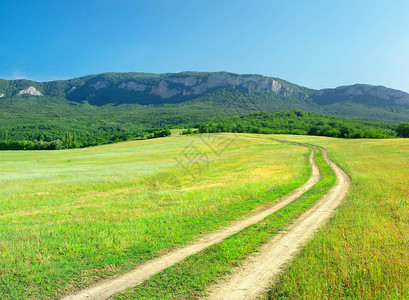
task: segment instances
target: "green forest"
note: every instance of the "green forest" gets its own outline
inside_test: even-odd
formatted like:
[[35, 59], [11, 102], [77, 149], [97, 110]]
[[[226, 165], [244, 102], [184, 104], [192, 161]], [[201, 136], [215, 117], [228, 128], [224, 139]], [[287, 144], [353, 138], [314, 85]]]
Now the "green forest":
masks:
[[[350, 119], [296, 110], [277, 112], [259, 112], [238, 116], [222, 117], [215, 113], [212, 121], [209, 109], [202, 109], [202, 114], [191, 114], [192, 110], [200, 108], [200, 102], [193, 106], [185, 106], [186, 110], [182, 112], [175, 107], [144, 107], [140, 110], [134, 104], [131, 108], [126, 106], [106, 106], [99, 109], [87, 104], [77, 106], [63, 105], [53, 106], [52, 100], [39, 106], [25, 102], [21, 107], [15, 103], [13, 108], [19, 107], [20, 111], [15, 110], [11, 116], [3, 118], [0, 122], [0, 150], [54, 150], [70, 148], [79, 148], [123, 141], [133, 139], [144, 139], [161, 137], [171, 135], [169, 128], [188, 128], [182, 134], [228, 132], [245, 133], [313, 135], [346, 138], [376, 138], [409, 137], [409, 123], [394, 124], [390, 123], [377, 123]], [[78, 110], [78, 106], [82, 109], [80, 114], [74, 114]], [[29, 100], [34, 98], [25, 98]]]
[[[120, 127], [116, 128], [100, 128], [97, 130], [81, 131], [80, 135], [77, 135], [75, 131], [58, 132], [54, 131], [49, 128], [44, 127], [40, 128], [36, 127], [33, 132], [28, 131], [24, 139], [10, 139], [9, 134], [7, 130], [0, 132], [0, 150], [58, 150], [70, 148], [81, 148], [124, 141], [132, 139], [146, 139], [170, 136], [171, 132], [168, 128], [155, 130], [150, 130], [143, 132], [135, 131], [133, 132]], [[51, 132], [46, 131], [48, 128]]]
[[[181, 133], [183, 134], [230, 132], [239, 133], [280, 134], [315, 135], [342, 138], [378, 138], [409, 137], [409, 123], [394, 124], [388, 123], [378, 123], [362, 121], [296, 110], [273, 113], [265, 112], [252, 113], [246, 115], [229, 117], [211, 121], [190, 123], [177, 119], [166, 124], [165, 128], [159, 129], [132, 122], [126, 118], [126, 114], [122, 111], [118, 118], [109, 120], [102, 115], [95, 114], [86, 121], [86, 115], [77, 117], [76, 122], [70, 125], [65, 122], [56, 123], [50, 122], [45, 122], [38, 125], [25, 125], [15, 124], [6, 128], [0, 129], [0, 150], [54, 150], [70, 148], [86, 147], [135, 139], [144, 139], [162, 137], [171, 135], [169, 128], [189, 128]], [[152, 115], [152, 124], [155, 124], [156, 115]]]
[[228, 132], [238, 133], [283, 134], [310, 135], [344, 138], [376, 138], [409, 137], [409, 123], [402, 123], [398, 125], [387, 123], [377, 123], [361, 121], [295, 110], [275, 113], [262, 112], [249, 114], [249, 115], [233, 117], [218, 121], [214, 121], [192, 124], [190, 128], [197, 128], [196, 130], [188, 129], [181, 134], [207, 133]]

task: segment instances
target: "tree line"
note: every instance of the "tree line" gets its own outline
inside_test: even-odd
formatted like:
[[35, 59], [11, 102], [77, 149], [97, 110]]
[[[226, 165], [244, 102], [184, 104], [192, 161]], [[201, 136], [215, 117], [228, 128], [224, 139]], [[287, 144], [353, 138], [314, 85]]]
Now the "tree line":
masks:
[[9, 133], [7, 130], [0, 134], [0, 150], [56, 150], [88, 147], [119, 142], [134, 139], [147, 139], [171, 136], [171, 131], [167, 128], [163, 129], [159, 129], [142, 132], [138, 132], [130, 133], [132, 132], [119, 133], [111, 135], [104, 135], [103, 132], [88, 132], [89, 135], [85, 135], [85, 139], [81, 134], [79, 139], [76, 132], [67, 132], [63, 134], [58, 138], [53, 140], [47, 140], [47, 135], [40, 135], [38, 139], [34, 138], [31, 140], [14, 140], [9, 138]]
[[222, 120], [191, 124], [191, 128], [197, 128], [196, 130], [188, 129], [181, 134], [208, 133], [226, 132], [243, 133], [274, 134], [286, 134], [307, 135], [324, 136], [342, 138], [390, 138], [398, 136], [405, 137], [409, 137], [409, 123], [403, 123], [398, 126], [396, 124], [367, 122], [307, 112], [296, 110], [273, 113], [262, 112], [258, 113], [253, 113], [248, 115], [228, 118]]

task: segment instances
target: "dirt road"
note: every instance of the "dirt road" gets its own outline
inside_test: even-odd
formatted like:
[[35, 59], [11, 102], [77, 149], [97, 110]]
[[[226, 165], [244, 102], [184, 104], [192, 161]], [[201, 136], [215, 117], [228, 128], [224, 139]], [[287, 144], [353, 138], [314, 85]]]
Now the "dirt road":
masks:
[[63, 300], [86, 299], [106, 299], [128, 288], [136, 286], [161, 271], [206, 248], [222, 241], [232, 235], [256, 223], [285, 206], [299, 197], [313, 186], [319, 181], [320, 177], [318, 168], [314, 161], [315, 150], [311, 148], [311, 153], [309, 157], [309, 162], [312, 169], [312, 174], [309, 180], [299, 188], [293, 191], [290, 195], [275, 202], [272, 206], [245, 219], [237, 222], [212, 234], [208, 235], [181, 249], [176, 250], [140, 265], [137, 268], [126, 273], [105, 281], [74, 294], [65, 296]]
[[205, 299], [232, 299], [236, 300], [245, 299], [255, 299], [266, 291], [273, 283], [282, 270], [282, 266], [292, 258], [300, 248], [316, 231], [320, 227], [330, 218], [334, 211], [346, 196], [350, 185], [350, 180], [346, 173], [336, 165], [329, 160], [328, 155], [325, 149], [321, 149], [325, 160], [335, 172], [337, 179], [337, 184], [321, 199], [308, 211], [306, 212], [294, 223], [285, 231], [273, 237], [271, 241], [264, 245], [257, 255], [250, 258], [244, 263], [245, 264], [229, 277], [218, 284], [210, 288], [210, 295]]

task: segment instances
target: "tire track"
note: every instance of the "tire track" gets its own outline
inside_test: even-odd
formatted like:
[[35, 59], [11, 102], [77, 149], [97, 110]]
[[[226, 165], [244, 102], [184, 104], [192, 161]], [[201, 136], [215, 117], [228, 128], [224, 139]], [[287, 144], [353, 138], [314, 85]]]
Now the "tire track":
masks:
[[259, 296], [263, 295], [274, 282], [282, 271], [282, 267], [293, 258], [303, 244], [332, 216], [335, 210], [341, 203], [346, 196], [350, 186], [350, 178], [343, 170], [332, 162], [329, 158], [327, 152], [324, 148], [319, 147], [323, 154], [323, 158], [336, 174], [337, 180], [337, 184], [309, 210], [303, 214], [291, 225], [283, 232], [273, 237], [270, 242], [264, 245], [256, 256], [250, 257], [239, 270], [218, 284], [210, 288], [210, 294], [206, 299], [214, 300], [219, 299], [227, 300], [230, 299], [238, 300], [247, 299], [255, 299]]

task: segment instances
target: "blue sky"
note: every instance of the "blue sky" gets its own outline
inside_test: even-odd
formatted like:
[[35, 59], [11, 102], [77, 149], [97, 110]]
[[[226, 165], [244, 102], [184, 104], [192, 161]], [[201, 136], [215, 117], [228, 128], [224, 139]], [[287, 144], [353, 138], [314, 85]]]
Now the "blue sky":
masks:
[[240, 73], [254, 73], [281, 78], [295, 83], [313, 88], [323, 88], [356, 83], [366, 83], [391, 87], [409, 92], [409, 0], [388, 1], [366, 0], [323, 1], [229, 0], [176, 0], [170, 1], [152, 0], [148, 1], [128, 0], [0, 0], [0, 78], [9, 79], [24, 78], [36, 80], [64, 79], [105, 72], [144, 72], [163, 73], [189, 70], [200, 71], [226, 71]]

